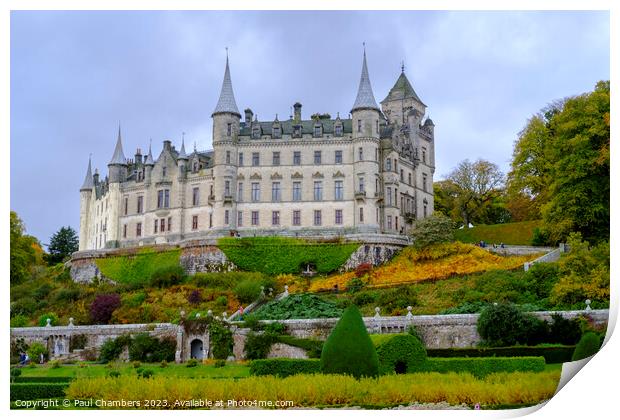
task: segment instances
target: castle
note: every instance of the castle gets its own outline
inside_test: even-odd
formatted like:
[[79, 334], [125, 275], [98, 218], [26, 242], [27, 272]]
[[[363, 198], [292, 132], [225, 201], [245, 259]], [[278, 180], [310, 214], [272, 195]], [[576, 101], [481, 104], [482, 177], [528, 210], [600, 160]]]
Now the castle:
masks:
[[166, 139], [159, 157], [154, 160], [150, 146], [146, 156], [138, 149], [133, 159], [127, 159], [123, 152], [120, 126], [115, 149], [104, 180], [92, 173], [90, 159], [84, 183], [80, 189], [80, 219], [79, 250], [129, 247], [227, 235], [275, 235], [331, 237], [359, 234], [405, 234], [415, 220], [433, 214], [433, 175], [435, 167], [434, 124], [430, 118], [425, 118], [426, 106], [417, 95], [402, 69], [396, 82], [379, 107], [373, 94], [364, 51], [359, 88], [348, 119], [317, 113], [303, 120], [301, 103], [294, 104], [294, 114], [286, 120], [259, 121], [250, 108], [242, 116], [235, 101], [227, 57], [221, 93], [213, 114], [213, 150], [186, 152], [184, 139], [179, 151]]

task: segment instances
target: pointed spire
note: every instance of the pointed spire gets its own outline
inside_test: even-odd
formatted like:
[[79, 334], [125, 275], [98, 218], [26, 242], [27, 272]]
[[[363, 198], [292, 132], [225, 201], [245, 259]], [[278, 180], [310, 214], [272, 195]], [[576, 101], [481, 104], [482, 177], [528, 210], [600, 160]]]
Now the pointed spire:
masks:
[[183, 159], [187, 160], [188, 158], [188, 157], [185, 150], [184, 141], [184, 134], [186, 133], [183, 133], [182, 138], [182, 144], [181, 149], [178, 155], [177, 159]]
[[122, 147], [121, 135], [121, 131], [120, 122], [119, 125], [117, 141], [112, 159], [109, 163], [109, 165], [117, 164], [124, 165], [126, 164], [126, 159], [124, 155]]
[[89, 156], [88, 166], [86, 175], [82, 186], [80, 189], [80, 192], [84, 190], [89, 191], [93, 188], [94, 184], [93, 179], [91, 168], [91, 157]]
[[240, 116], [240, 114], [235, 100], [230, 74], [228, 56], [228, 51], [227, 53], [225, 72], [224, 78], [218, 102], [212, 116], [219, 113], [230, 113], [235, 114]]
[[365, 45], [364, 46], [362, 72], [359, 85], [356, 99], [352, 109], [352, 112], [359, 109], [374, 109], [379, 110], [379, 109], [375, 100], [370, 81], [368, 73], [366, 56]]
[[406, 75], [404, 71], [404, 64], [401, 68], [401, 73], [398, 78], [394, 85], [391, 89], [386, 97], [382, 102], [407, 99], [411, 98], [423, 105], [425, 105], [421, 100], [413, 88]]
[[154, 165], [154, 161], [152, 156], [151, 145], [152, 140], [151, 138], [149, 145], [149, 150], [146, 161], [145, 160], [145, 165]]

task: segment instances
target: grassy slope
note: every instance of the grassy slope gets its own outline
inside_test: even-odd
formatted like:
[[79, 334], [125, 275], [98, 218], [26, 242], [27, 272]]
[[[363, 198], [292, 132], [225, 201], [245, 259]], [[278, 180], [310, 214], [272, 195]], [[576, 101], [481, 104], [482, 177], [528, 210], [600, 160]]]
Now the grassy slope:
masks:
[[530, 221], [491, 225], [478, 225], [473, 228], [463, 229], [455, 229], [454, 236], [456, 240], [466, 243], [478, 243], [481, 239], [490, 244], [496, 243], [497, 244], [503, 243], [509, 245], [531, 245], [534, 229], [541, 226], [541, 220]]

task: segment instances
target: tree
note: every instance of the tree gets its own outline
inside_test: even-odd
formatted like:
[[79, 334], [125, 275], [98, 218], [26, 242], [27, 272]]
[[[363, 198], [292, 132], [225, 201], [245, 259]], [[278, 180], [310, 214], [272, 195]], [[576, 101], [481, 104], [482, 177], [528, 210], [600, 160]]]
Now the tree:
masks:
[[77, 234], [73, 228], [68, 226], [66, 227], [62, 227], [51, 237], [49, 246], [48, 247], [49, 253], [48, 262], [52, 265], [63, 261], [67, 258], [71, 256], [72, 253], [78, 251], [79, 241]]
[[447, 217], [437, 212], [436, 212], [431, 216], [416, 222], [414, 227], [411, 231], [411, 235], [414, 241], [415, 246], [421, 248], [434, 244], [442, 243], [451, 241], [453, 238], [453, 222]]
[[489, 210], [489, 206], [501, 195], [505, 177], [497, 165], [485, 160], [480, 159], [473, 163], [468, 160], [462, 161], [447, 177], [454, 188], [453, 195], [455, 202], [455, 207], [461, 217], [466, 228], [470, 223], [474, 221], [478, 222], [483, 220], [485, 211]]
[[584, 238], [591, 242], [605, 241], [609, 239], [610, 195], [610, 81], [600, 81], [592, 92], [555, 102], [531, 118], [520, 133], [514, 147], [512, 168], [508, 176], [508, 191], [511, 196], [527, 197], [530, 201], [529, 212], [542, 215], [544, 233], [554, 242], [564, 241], [571, 231], [581, 232]]
[[353, 305], [347, 308], [329, 336], [323, 347], [321, 355], [321, 369], [323, 373], [342, 374], [348, 374], [357, 378], [377, 376], [379, 367], [377, 352], [369, 336], [358, 308]]
[[10, 211], [10, 280], [11, 284], [17, 284], [26, 280], [30, 275], [31, 266], [42, 263], [43, 251], [37, 239], [28, 235], [24, 235], [25, 229], [23, 222], [18, 216], [16, 212]]

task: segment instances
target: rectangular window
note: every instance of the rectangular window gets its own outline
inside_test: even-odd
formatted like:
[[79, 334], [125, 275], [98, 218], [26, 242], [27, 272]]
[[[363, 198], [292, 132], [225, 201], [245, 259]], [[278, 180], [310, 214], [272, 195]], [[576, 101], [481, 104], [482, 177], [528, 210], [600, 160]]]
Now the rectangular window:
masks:
[[252, 183], [252, 191], [251, 189], [252, 195], [252, 201], [256, 202], [259, 201], [260, 201], [260, 183]]
[[272, 211], [272, 225], [277, 226], [280, 224], [280, 212], [278, 211]]
[[238, 155], [238, 166], [243, 166], [244, 162], [243, 161], [243, 154], [241, 151]]
[[272, 160], [272, 164], [275, 166], [279, 166], [280, 164], [280, 152], [273, 152]]
[[227, 136], [229, 136], [229, 138], [232, 134], [232, 123], [228, 123], [227, 126]]
[[386, 166], [385, 170], [387, 171], [391, 171], [392, 169], [392, 162], [390, 158], [389, 158], [387, 159], [386, 160]]
[[423, 147], [422, 150], [422, 159], [423, 163], [426, 163], [426, 148]]
[[398, 207], [398, 190], [396, 187], [394, 194], [394, 203], [395, 207]]
[[336, 150], [335, 153], [335, 164], [342, 164], [342, 151], [340, 150]]
[[293, 211], [292, 224], [294, 226], [300, 226], [301, 224], [301, 211], [299, 210], [295, 210]]
[[395, 229], [398, 230], [398, 216], [395, 216]]
[[379, 133], [379, 122], [380, 121], [376, 120], [376, 133]]
[[399, 171], [397, 169], [397, 159], [394, 159], [394, 172], [395, 172]]
[[362, 121], [360, 120], [358, 120], [357, 128], [358, 134], [362, 131]]
[[168, 217], [167, 224], [167, 230], [170, 231], [171, 231], [171, 227], [172, 217]]
[[137, 201], [137, 213], [139, 214], [143, 213], [143, 196], [138, 196]]
[[361, 206], [359, 209], [359, 222], [362, 223], [364, 222], [364, 210]]
[[237, 214], [237, 225], [238, 227], [242, 227], [243, 225], [243, 213], [242, 211], [238, 211]]
[[127, 236], [127, 226], [125, 223], [123, 226], [123, 238], [126, 238]]
[[404, 182], [404, 172], [402, 168], [400, 171], [400, 182]]
[[241, 182], [239, 183], [238, 184], [238, 202], [243, 202], [243, 183]]
[[301, 201], [301, 182], [293, 182], [293, 191], [292, 200], [295, 201]]
[[427, 204], [424, 204], [423, 209], [423, 217], [426, 218], [427, 216]]
[[408, 175], [408, 184], [411, 185], [412, 183], [412, 177], [410, 172]]
[[343, 133], [343, 128], [341, 124], [337, 124], [335, 127], [335, 136], [337, 137], [341, 137]]
[[142, 231], [142, 223], [138, 222], [136, 226], [136, 235], [137, 237], [141, 237]]
[[231, 153], [230, 151], [226, 151], [226, 164], [228, 164], [228, 166], [231, 162]]
[[158, 221], [156, 218], [154, 221], [154, 228], [153, 232], [156, 233], [158, 232]]
[[314, 126], [314, 137], [321, 137], [322, 135], [322, 133], [321, 126]]
[[163, 219], [160, 219], [160, 232], [165, 232], [165, 219], [161, 218]]
[[251, 216], [251, 224], [254, 226], [258, 226], [259, 224], [259, 212], [257, 211], [252, 211]]
[[358, 160], [362, 161], [363, 159], [363, 147], [359, 147], [358, 152]]
[[128, 197], [125, 197], [124, 200], [124, 215], [127, 215], [128, 213]]
[[230, 221], [229, 216], [230, 216], [230, 212], [229, 210], [225, 210], [224, 217], [224, 223], [225, 225], [229, 225]]
[[293, 165], [301, 165], [301, 152], [299, 151], [294, 151], [293, 154]]
[[335, 182], [335, 200], [342, 200], [344, 199], [343, 182], [344, 181], [338, 180], [336, 181]]
[[387, 187], [386, 191], [388, 207], [392, 205], [392, 191], [391, 187]]
[[281, 201], [281, 195], [280, 182], [273, 182], [272, 185], [272, 202], [277, 202]]
[[322, 224], [322, 214], [321, 210], [314, 210], [314, 225], [317, 226], [321, 226]]
[[252, 166], [259, 166], [260, 162], [259, 153], [257, 152], [253, 152], [252, 155]]
[[314, 151], [314, 164], [321, 164], [321, 151]]
[[194, 206], [198, 206], [199, 204], [199, 187], [194, 187], [192, 191], [192, 205]]
[[195, 214], [192, 218], [192, 230], [197, 230], [198, 228], [198, 216], [196, 215]]
[[342, 212], [342, 210], [338, 209], [336, 210], [335, 211], [335, 224], [338, 225], [342, 225], [343, 221]]
[[225, 182], [225, 190], [224, 194], [225, 196], [229, 196], [231, 195], [230, 186], [230, 182], [231, 181], [227, 180]]
[[364, 177], [360, 177], [359, 176], [358, 181], [359, 192], [365, 192], [365, 186]]
[[387, 216], [387, 227], [390, 231], [392, 228], [392, 216]]
[[213, 214], [209, 214], [209, 228], [212, 228], [213, 226]]
[[427, 174], [423, 173], [423, 190], [426, 191], [427, 191]]
[[322, 181], [315, 181], [314, 184], [314, 200], [317, 201], [321, 201], [322, 199]]
[[157, 208], [162, 208], [163, 206], [163, 190], [158, 190], [157, 201]]

